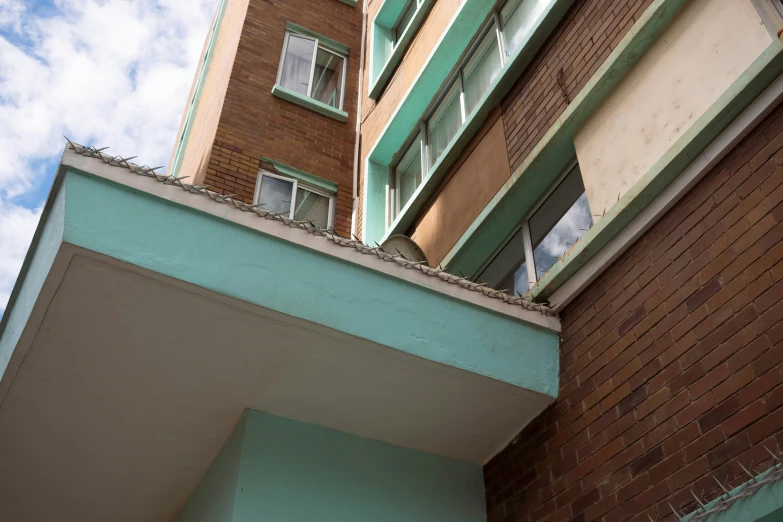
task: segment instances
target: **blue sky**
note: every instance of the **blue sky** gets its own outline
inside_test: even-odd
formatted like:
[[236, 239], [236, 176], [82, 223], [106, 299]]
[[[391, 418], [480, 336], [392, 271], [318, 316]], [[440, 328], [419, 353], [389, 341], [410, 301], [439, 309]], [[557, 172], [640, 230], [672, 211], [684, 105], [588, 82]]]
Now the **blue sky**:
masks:
[[128, 156], [136, 155], [141, 163], [163, 165], [167, 163], [207, 31], [219, 0], [0, 0], [0, 310], [2, 314], [28, 247], [65, 143], [63, 134], [81, 143], [112, 147], [110, 151]]

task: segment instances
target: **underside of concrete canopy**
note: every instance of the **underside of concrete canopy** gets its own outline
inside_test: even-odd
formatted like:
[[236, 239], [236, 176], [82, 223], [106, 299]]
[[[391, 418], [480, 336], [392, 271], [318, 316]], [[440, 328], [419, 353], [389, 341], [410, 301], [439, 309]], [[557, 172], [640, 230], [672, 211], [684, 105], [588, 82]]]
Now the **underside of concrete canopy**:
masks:
[[468, 290], [421, 271], [408, 269], [259, 215], [112, 164], [79, 149], [66, 151], [34, 240], [0, 328], [0, 505], [8, 520], [163, 521], [176, 518], [246, 408], [477, 466], [483, 464], [556, 398], [558, 386], [558, 320], [552, 316]]

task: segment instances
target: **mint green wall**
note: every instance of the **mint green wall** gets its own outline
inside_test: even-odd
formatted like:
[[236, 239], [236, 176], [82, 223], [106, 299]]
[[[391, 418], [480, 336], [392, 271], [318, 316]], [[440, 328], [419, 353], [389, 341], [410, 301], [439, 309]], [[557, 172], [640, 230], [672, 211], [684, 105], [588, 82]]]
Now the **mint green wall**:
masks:
[[0, 378], [2, 378], [15, 348], [29, 319], [45, 280], [51, 268], [63, 238], [65, 196], [63, 191], [57, 191], [57, 185], [52, 190], [56, 197], [48, 199], [30, 247], [0, 323]]
[[321, 427], [250, 410], [244, 417], [245, 428], [234, 509], [234, 522], [277, 521], [316, 522], [482, 522], [486, 519], [485, 512], [483, 475], [481, 466], [411, 450]]
[[[398, 350], [555, 397], [558, 390], [558, 333], [402, 280], [245, 227], [221, 218], [93, 176], [70, 169], [64, 180], [66, 192], [65, 240], [76, 245], [227, 295], [353, 335]], [[192, 196], [194, 202], [230, 210], [199, 195]], [[117, 176], [133, 176], [119, 168]]]
[[231, 522], [234, 518], [234, 504], [244, 432], [244, 424], [241, 420], [233, 431], [177, 518], [175, 522]]

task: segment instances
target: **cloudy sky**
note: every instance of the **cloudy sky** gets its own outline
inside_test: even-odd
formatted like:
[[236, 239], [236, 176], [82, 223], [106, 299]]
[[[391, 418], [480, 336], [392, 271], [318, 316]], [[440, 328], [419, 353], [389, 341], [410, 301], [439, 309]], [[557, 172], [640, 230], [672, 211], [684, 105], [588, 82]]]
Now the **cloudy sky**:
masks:
[[110, 146], [110, 151], [128, 156], [137, 155], [140, 163], [163, 165], [167, 163], [201, 50], [218, 0], [0, 0], [0, 316], [4, 309], [34, 231], [64, 145], [64, 135], [83, 144]]

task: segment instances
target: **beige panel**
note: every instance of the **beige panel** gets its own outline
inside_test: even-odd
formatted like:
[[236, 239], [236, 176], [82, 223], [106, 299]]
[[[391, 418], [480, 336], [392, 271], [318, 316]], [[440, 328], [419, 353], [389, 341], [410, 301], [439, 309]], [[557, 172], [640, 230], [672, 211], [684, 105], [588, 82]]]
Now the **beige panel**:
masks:
[[[246, 14], [249, 0], [228, 0], [226, 11], [221, 24], [212, 57], [201, 94], [201, 98], [197, 108], [178, 176], [190, 176], [188, 182], [196, 184], [203, 182], [216, 131], [220, 117]], [[195, 90], [199, 70], [189, 96], [169, 166], [173, 163], [180, 137], [183, 130], [186, 115]], [[206, 43], [200, 59], [199, 64], [203, 62]], [[211, 32], [206, 35], [208, 43]]]
[[687, 130], [747, 68], [771, 42], [771, 38], [749, 0], [693, 0], [677, 17], [641, 59], [619, 86], [591, 117], [575, 137], [575, 144], [592, 212], [597, 215], [609, 208], [654, 165]]
[[460, 161], [453, 167], [449, 177], [441, 186], [440, 190], [429, 207], [422, 215], [413, 232], [412, 237], [425, 253], [431, 266], [437, 266], [492, 198], [500, 187], [510, 176], [510, 170], [506, 146], [502, 119], [497, 110], [473, 140], [471, 146], [467, 147]]

